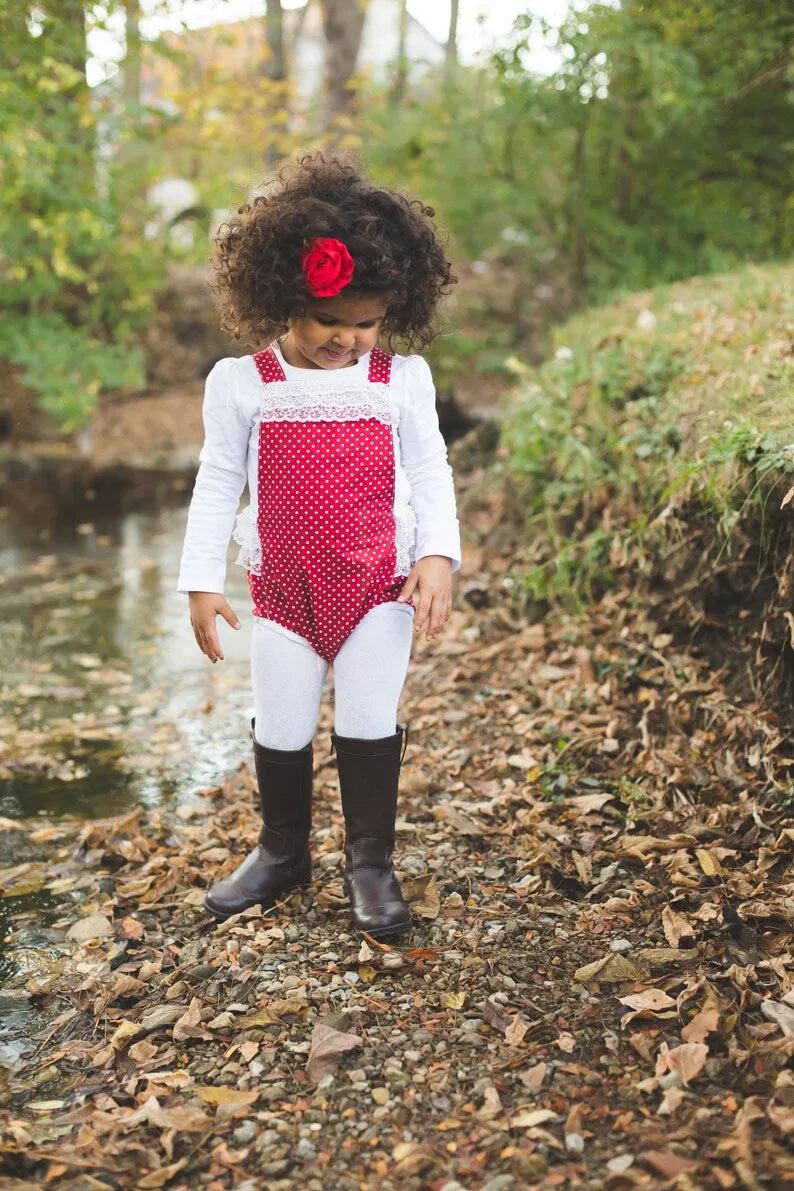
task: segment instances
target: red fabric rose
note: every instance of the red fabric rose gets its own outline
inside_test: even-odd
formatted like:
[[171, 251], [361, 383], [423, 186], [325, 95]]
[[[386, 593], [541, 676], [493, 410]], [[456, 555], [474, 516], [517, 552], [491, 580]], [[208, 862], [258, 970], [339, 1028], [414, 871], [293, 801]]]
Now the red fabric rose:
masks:
[[344, 243], [332, 238], [316, 238], [306, 249], [303, 256], [302, 267], [307, 284], [313, 296], [319, 298], [328, 298], [336, 296], [351, 281], [354, 270], [354, 263]]

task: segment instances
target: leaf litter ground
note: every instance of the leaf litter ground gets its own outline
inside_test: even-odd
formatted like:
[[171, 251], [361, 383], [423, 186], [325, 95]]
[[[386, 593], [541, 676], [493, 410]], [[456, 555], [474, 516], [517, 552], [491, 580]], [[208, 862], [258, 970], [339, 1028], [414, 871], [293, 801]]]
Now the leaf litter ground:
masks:
[[[34, 1047], [5, 1073], [0, 1151], [1, 1187], [274, 1189], [375, 1188], [490, 1191], [530, 1188], [780, 1188], [794, 1184], [794, 904], [792, 803], [786, 796], [792, 747], [775, 715], [728, 697], [723, 680], [695, 650], [677, 646], [664, 628], [664, 610], [619, 593], [578, 617], [529, 624], [511, 611], [509, 561], [482, 542], [472, 545], [457, 610], [440, 645], [418, 644], [403, 707], [412, 732], [403, 775], [397, 863], [416, 923], [409, 937], [387, 943], [362, 938], [351, 929], [342, 888], [343, 836], [327, 711], [316, 750], [315, 877], [312, 888], [263, 913], [256, 908], [217, 926], [201, 909], [206, 884], [231, 870], [255, 840], [254, 789], [246, 766], [189, 806], [147, 809], [85, 825], [69, 819], [3, 825], [53, 843], [49, 870], [51, 969], [8, 983], [3, 1003], [24, 1007], [39, 1024]], [[30, 864], [0, 873], [5, 895], [24, 891]]]

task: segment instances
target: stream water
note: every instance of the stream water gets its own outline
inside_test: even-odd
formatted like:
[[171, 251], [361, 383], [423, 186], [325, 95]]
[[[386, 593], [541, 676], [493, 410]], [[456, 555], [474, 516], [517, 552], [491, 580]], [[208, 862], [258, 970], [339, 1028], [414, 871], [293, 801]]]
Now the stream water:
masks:
[[[122, 513], [92, 507], [90, 520], [48, 519], [43, 528], [12, 512], [0, 520], [0, 959], [0, 984], [15, 988], [50, 959], [46, 928], [55, 899], [42, 886], [41, 863], [53, 863], [54, 847], [45, 829], [66, 815], [89, 819], [119, 815], [139, 804], [153, 805], [192, 799], [199, 790], [214, 786], [251, 751], [246, 729], [251, 712], [247, 662], [251, 623], [245, 572], [230, 564], [227, 594], [244, 627], [236, 632], [219, 621], [226, 661], [211, 665], [196, 646], [187, 616], [187, 598], [175, 591], [186, 509], [185, 505]], [[27, 1028], [25, 1001], [0, 996], [0, 1066], [20, 1056], [20, 1036]], [[33, 867], [2, 885], [2, 875], [28, 863]]]

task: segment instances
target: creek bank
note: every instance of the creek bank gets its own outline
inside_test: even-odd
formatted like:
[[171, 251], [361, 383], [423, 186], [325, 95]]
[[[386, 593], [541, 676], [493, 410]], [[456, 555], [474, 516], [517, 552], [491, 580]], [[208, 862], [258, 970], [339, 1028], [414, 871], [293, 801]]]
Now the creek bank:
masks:
[[[429, 1191], [453, 1180], [474, 1190], [572, 1185], [660, 1190], [680, 1175], [704, 1191], [742, 1186], [748, 1169], [758, 1184], [782, 1185], [791, 1175], [792, 941], [788, 863], [794, 819], [763, 782], [773, 725], [753, 707], [737, 708], [703, 659], [665, 644], [659, 614], [637, 608], [626, 593], [612, 594], [576, 618], [515, 615], [510, 554], [499, 552], [484, 518], [466, 544], [468, 570], [448, 632], [435, 646], [418, 641], [403, 708], [412, 731], [403, 777], [397, 861], [416, 922], [412, 935], [391, 949], [353, 935], [342, 889], [343, 831], [331, 750], [316, 749], [315, 877], [311, 889], [264, 914], [254, 909], [224, 924], [208, 923], [201, 906], [206, 885], [231, 869], [256, 835], [253, 783], [247, 764], [182, 808], [143, 807], [99, 822], [57, 821], [61, 854], [57, 870], [39, 874], [54, 901], [47, 927], [55, 966], [10, 982], [6, 994], [51, 1019], [7, 1073], [0, 1168], [8, 1177], [78, 1189], [87, 1163], [98, 1187], [211, 1185], [320, 1190], [332, 1179], [339, 1191]], [[316, 1069], [319, 1037], [332, 1053], [326, 1075]], [[319, 738], [327, 742], [332, 710], [323, 707]], [[502, 511], [498, 489], [489, 510], [498, 523]], [[478, 476], [462, 475], [463, 501]]]

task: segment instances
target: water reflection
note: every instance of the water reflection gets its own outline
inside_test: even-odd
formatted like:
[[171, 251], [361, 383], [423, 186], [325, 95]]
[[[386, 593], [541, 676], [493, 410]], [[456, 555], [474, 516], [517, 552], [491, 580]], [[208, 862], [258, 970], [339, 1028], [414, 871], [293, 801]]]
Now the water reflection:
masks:
[[248, 684], [249, 602], [244, 572], [230, 564], [227, 595], [244, 625], [239, 633], [221, 625], [226, 660], [213, 667], [198, 651], [187, 619], [187, 599], [175, 591], [186, 512], [185, 506], [117, 515], [92, 507], [92, 518], [35, 542], [28, 527], [13, 525], [17, 518], [7, 518], [0, 534], [0, 638], [3, 642], [4, 666], [0, 689], [0, 816], [15, 818], [68, 813], [89, 818], [123, 813], [139, 801], [151, 805], [173, 797], [184, 798], [215, 783], [249, 751], [246, 730], [251, 701]]

